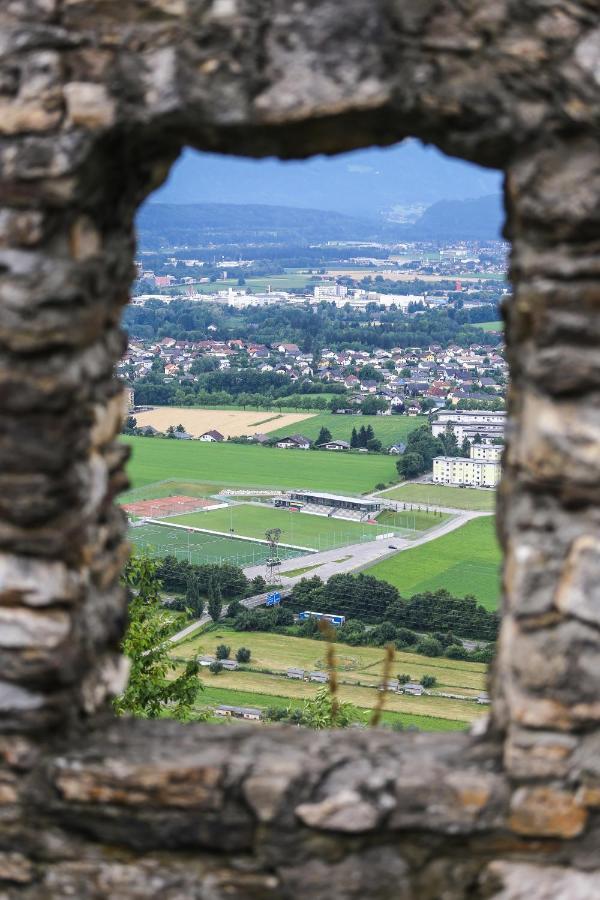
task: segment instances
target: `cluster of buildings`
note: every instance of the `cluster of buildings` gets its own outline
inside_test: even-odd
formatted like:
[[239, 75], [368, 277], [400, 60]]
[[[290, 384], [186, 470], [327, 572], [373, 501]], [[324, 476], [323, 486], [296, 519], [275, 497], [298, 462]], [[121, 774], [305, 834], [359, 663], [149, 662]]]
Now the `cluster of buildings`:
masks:
[[432, 422], [432, 432], [437, 438], [451, 428], [460, 444], [466, 440], [470, 443], [469, 457], [440, 456], [433, 459], [433, 483], [452, 485], [495, 488], [499, 481], [501, 473], [501, 462], [506, 415], [506, 411], [468, 410], [443, 410], [436, 413]]
[[[213, 360], [220, 371], [237, 370], [240, 353], [244, 355], [244, 365], [260, 372], [281, 374], [293, 382], [315, 381], [344, 387], [336, 411], [356, 413], [366, 398], [379, 399], [378, 412], [386, 416], [396, 411], [412, 415], [448, 405], [455, 406], [462, 400], [482, 402], [503, 398], [507, 380], [507, 365], [500, 350], [494, 346], [474, 344], [467, 348], [452, 345], [446, 349], [436, 344], [425, 347], [361, 350], [324, 348], [317, 359], [293, 342], [279, 342], [269, 345], [238, 339], [223, 341], [213, 338], [200, 341], [180, 340], [166, 337], [158, 341], [131, 340], [125, 356], [118, 367], [117, 372], [133, 384], [159, 366], [165, 382], [193, 383], [199, 380], [193, 370], [195, 361], [204, 358]], [[461, 442], [469, 429], [461, 425], [457, 436]], [[320, 406], [318, 396], [310, 398], [316, 407]]]

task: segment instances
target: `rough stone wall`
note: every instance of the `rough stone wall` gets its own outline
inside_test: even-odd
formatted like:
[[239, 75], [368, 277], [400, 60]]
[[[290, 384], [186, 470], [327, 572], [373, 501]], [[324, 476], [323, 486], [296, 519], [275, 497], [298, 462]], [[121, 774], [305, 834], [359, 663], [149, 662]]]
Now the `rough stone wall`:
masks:
[[[569, 898], [600, 896], [598, 849], [600, 793], [600, 591], [600, 352], [599, 223], [600, 23], [595, 0], [139, 0], [4, 0], [0, 5], [0, 898], [264, 898]], [[499, 520], [506, 555], [504, 617], [491, 720], [469, 735], [311, 734], [291, 729], [216, 728], [111, 720], [105, 706], [125, 675], [117, 649], [123, 626], [123, 597], [117, 581], [124, 556], [123, 521], [112, 501], [124, 484], [124, 450], [115, 442], [124, 403], [111, 371], [125, 344], [119, 322], [132, 274], [133, 216], [141, 200], [162, 180], [183, 144], [229, 153], [297, 157], [401, 140], [414, 134], [455, 155], [504, 169], [515, 298], [507, 313], [511, 372], [510, 419]]]

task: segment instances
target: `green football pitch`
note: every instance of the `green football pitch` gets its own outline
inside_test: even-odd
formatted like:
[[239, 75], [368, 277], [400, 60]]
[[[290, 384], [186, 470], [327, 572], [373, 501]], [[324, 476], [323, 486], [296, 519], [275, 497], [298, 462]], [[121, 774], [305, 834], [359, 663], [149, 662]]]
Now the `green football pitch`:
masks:
[[230, 486], [248, 487], [301, 488], [350, 494], [359, 494], [373, 490], [377, 483], [393, 481], [397, 474], [393, 457], [384, 455], [350, 454], [276, 449], [225, 443], [221, 444], [151, 438], [122, 436], [122, 441], [132, 448], [132, 457], [128, 465], [128, 473], [133, 488], [167, 479], [207, 481]]
[[183, 525], [264, 540], [267, 529], [281, 528], [281, 542], [302, 548], [326, 550], [375, 539], [379, 535], [394, 533], [399, 536], [411, 538], [425, 529], [440, 524], [441, 519], [433, 514], [421, 513], [417, 515], [408, 513], [387, 517], [384, 524], [380, 525], [272, 508], [266, 505], [234, 504], [225, 509], [201, 511], [168, 518], [168, 523]]
[[471, 520], [454, 531], [420, 546], [399, 553], [379, 563], [367, 570], [369, 574], [393, 584], [406, 597], [422, 592], [444, 588], [457, 597], [472, 595], [490, 611], [497, 608], [500, 591], [499, 569], [501, 558], [501, 553], [495, 534], [495, 520], [493, 516], [485, 516]]
[[[171, 555], [179, 559], [197, 564], [214, 563], [228, 563], [242, 567], [263, 564], [269, 555], [268, 546], [254, 541], [244, 541], [234, 537], [209, 534], [153, 524], [144, 524], [129, 528], [128, 538], [137, 549], [157, 558]], [[283, 560], [303, 555], [302, 551], [281, 547], [278, 556]]]

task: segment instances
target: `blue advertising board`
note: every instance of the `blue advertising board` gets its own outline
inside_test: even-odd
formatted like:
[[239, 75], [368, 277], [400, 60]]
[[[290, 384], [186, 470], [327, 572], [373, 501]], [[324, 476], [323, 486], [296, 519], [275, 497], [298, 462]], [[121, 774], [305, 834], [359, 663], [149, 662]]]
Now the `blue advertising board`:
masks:
[[279, 604], [281, 601], [281, 594], [278, 592], [273, 592], [268, 594], [266, 600], [266, 606], [273, 606]]

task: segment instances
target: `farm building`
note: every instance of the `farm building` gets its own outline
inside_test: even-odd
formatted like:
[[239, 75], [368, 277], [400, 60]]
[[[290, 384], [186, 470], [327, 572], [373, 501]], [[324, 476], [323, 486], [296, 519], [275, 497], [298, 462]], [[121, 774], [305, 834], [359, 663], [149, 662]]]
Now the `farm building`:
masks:
[[236, 660], [224, 659], [220, 661], [222, 665], [225, 670], [236, 670], [240, 667]]
[[206, 656], [200, 656], [197, 660], [200, 666], [207, 667], [217, 660], [214, 656], [210, 656], [204, 655]]
[[199, 440], [205, 442], [221, 442], [224, 440], [224, 436], [218, 431], [213, 429], [205, 432], [201, 436], [200, 434]]
[[381, 683], [378, 687], [378, 691], [398, 692], [399, 688], [399, 681], [395, 679], [390, 679], [385, 683]]
[[477, 703], [482, 705], [486, 704], [490, 704], [491, 700], [490, 702], [489, 696], [487, 692], [482, 692], [478, 695], [477, 699]]
[[299, 668], [291, 667], [287, 669], [287, 677], [293, 679], [303, 680], [305, 675], [305, 670]]
[[320, 671], [309, 672], [309, 680], [313, 682], [322, 683], [329, 683], [329, 677], [328, 673]]
[[222, 704], [214, 709], [214, 714], [224, 717], [230, 717], [251, 720], [260, 720], [262, 717], [262, 711], [257, 708], [247, 708]]
[[424, 688], [421, 684], [409, 682], [403, 685], [401, 689], [401, 693], [417, 696], [421, 696], [424, 692]]

